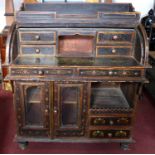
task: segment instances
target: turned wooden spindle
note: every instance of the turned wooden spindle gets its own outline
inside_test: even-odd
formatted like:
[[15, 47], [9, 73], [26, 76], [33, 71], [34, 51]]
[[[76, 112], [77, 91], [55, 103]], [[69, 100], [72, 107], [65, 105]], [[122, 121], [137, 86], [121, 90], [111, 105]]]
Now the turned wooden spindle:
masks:
[[14, 5], [13, 0], [5, 0], [5, 10], [6, 22], [6, 26], [11, 26], [12, 22], [13, 24], [14, 18]]

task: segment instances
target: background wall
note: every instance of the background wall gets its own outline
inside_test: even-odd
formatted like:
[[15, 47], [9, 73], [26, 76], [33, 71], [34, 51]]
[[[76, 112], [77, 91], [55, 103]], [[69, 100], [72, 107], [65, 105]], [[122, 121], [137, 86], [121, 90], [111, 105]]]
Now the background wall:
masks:
[[[141, 12], [141, 17], [147, 14], [150, 9], [153, 8], [154, 0], [113, 0], [113, 2], [117, 2], [126, 3], [132, 3], [135, 8], [135, 10]], [[0, 31], [2, 30], [5, 25], [4, 8], [5, 10], [5, 0], [0, 0]], [[21, 0], [14, 0], [15, 6], [15, 8], [19, 8]], [[71, 0], [74, 1], [78, 1], [76, 0]]]

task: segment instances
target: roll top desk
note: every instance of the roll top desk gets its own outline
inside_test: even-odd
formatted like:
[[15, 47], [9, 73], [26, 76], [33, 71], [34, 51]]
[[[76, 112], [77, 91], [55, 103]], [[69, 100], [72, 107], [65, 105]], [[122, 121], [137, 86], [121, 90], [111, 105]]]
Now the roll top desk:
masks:
[[8, 39], [8, 45], [5, 62], [9, 67], [9, 71], [3, 82], [12, 84], [13, 89], [14, 101], [17, 123], [17, 134], [16, 139], [21, 147], [25, 147], [27, 143], [32, 141], [45, 142], [119, 142], [124, 149], [127, 149], [129, 143], [133, 142], [132, 135], [137, 104], [143, 83], [148, 82], [145, 78], [145, 70], [148, 66], [148, 53], [146, 35], [144, 31], [143, 26], [139, 24], [139, 13], [135, 12], [131, 4], [75, 3], [39, 3], [37, 4], [26, 4], [21, 7], [21, 10], [16, 13], [16, 20], [11, 29]]

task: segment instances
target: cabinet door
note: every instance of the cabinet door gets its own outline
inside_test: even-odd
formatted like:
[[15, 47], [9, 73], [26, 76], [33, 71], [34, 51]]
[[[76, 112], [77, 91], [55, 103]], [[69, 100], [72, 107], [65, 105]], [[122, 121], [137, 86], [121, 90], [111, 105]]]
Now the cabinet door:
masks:
[[16, 107], [17, 115], [17, 121], [18, 125], [19, 135], [34, 136], [48, 136], [50, 133], [49, 121], [50, 101], [49, 93], [50, 89], [50, 83], [46, 82], [47, 83], [41, 82], [16, 82], [15, 85], [15, 96], [14, 98]]
[[[56, 137], [63, 136], [61, 137], [70, 136], [84, 136], [85, 134], [86, 115], [87, 101], [87, 85], [82, 83], [55, 83], [54, 86], [54, 116], [55, 128], [54, 126], [55, 131], [55, 135]], [[85, 90], [84, 88], [85, 86]]]

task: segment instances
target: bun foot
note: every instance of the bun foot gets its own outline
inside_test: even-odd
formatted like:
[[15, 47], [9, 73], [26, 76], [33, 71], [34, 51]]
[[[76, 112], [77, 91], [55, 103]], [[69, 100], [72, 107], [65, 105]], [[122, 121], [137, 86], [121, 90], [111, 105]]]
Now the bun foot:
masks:
[[25, 150], [28, 146], [28, 142], [18, 142], [18, 144], [21, 150]]
[[120, 143], [120, 148], [124, 150], [130, 150], [129, 143]]

